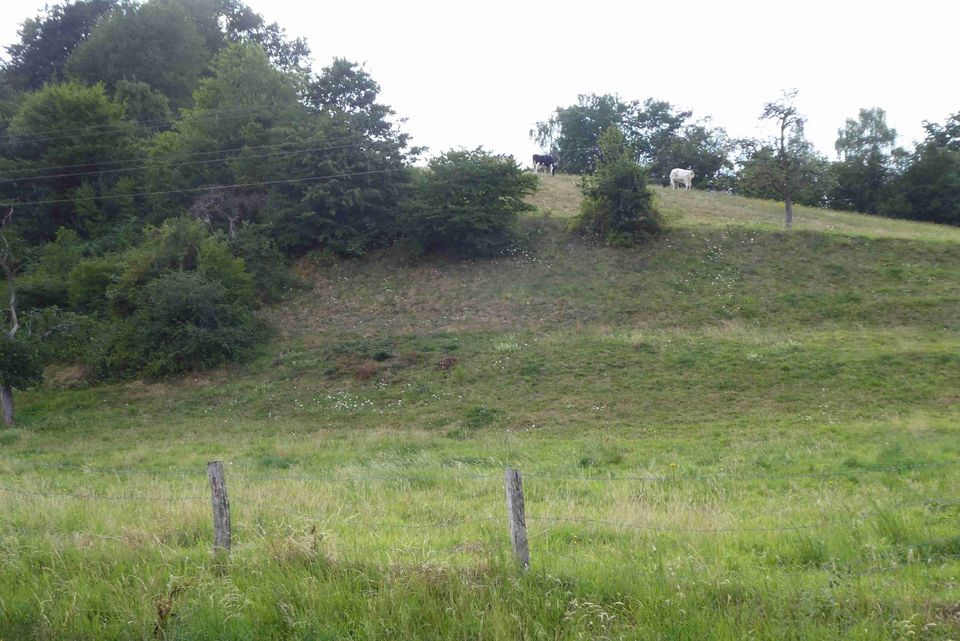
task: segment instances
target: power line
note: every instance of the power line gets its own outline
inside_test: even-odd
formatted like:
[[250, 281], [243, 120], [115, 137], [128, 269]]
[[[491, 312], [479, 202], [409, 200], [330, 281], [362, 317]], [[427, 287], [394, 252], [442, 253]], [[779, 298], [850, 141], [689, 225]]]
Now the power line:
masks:
[[240, 183], [200, 187], [125, 194], [116, 194], [66, 199], [57, 199], [21, 202], [10, 202], [0, 203], [0, 206], [11, 207], [96, 201], [166, 195], [181, 193], [191, 193], [233, 188], [238, 188], [315, 181], [327, 179], [382, 174], [407, 171], [406, 167], [388, 169], [315, 176], [308, 177], [244, 183]]
[[175, 167], [199, 165], [240, 160], [277, 157], [309, 153], [319, 151], [329, 151], [364, 146], [371, 141], [364, 142], [345, 145], [316, 147], [305, 149], [285, 151], [253, 155], [239, 155], [220, 158], [190, 161], [168, 164], [144, 165], [122, 168], [58, 174], [38, 175], [0, 180], [0, 184], [36, 180], [42, 180], [65, 177], [84, 176], [146, 170], [154, 168], [165, 169]]
[[[282, 142], [260, 145], [251, 145], [206, 151], [173, 153], [149, 156], [146, 160], [168, 160], [225, 153], [270, 149], [296, 144], [298, 140], [287, 140]], [[40, 166], [42, 167], [25, 167], [18, 169], [8, 169], [3, 173], [28, 172], [26, 171], [42, 172], [62, 170], [76, 168], [107, 166], [121, 164], [143, 164], [144, 158], [101, 161], [94, 161], [82, 163]], [[335, 138], [321, 139], [313, 142], [329, 144], [338, 144], [342, 142], [355, 141], [358, 137], [357, 133], [352, 135]], [[24, 179], [22, 178], [5, 180], [1, 182], [11, 182]], [[369, 142], [370, 138], [363, 141]]]
[[229, 110], [206, 110], [195, 114], [191, 114], [186, 119], [184, 115], [144, 120], [124, 120], [109, 124], [93, 125], [32, 131], [28, 135], [20, 137], [7, 131], [7, 137], [19, 143], [46, 142], [79, 136], [106, 135], [112, 132], [119, 133], [130, 131], [132, 127], [140, 126], [149, 129], [157, 129], [162, 127], [166, 124], [210, 119], [217, 120], [222, 117], [227, 119], [262, 113], [272, 113], [271, 109], [283, 105], [275, 104]]

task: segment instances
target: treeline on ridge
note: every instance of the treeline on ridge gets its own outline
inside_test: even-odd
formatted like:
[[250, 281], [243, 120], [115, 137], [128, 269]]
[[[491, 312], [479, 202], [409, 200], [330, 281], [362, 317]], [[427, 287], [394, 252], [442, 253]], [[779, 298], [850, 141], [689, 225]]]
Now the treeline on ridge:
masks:
[[[621, 130], [634, 160], [648, 169], [650, 180], [667, 185], [672, 168], [693, 169], [699, 187], [753, 197], [783, 200], [783, 195], [768, 177], [783, 170], [783, 149], [788, 150], [795, 180], [794, 201], [801, 204], [960, 226], [960, 111], [946, 118], [945, 123], [924, 123], [926, 138], [911, 151], [896, 145], [897, 132], [887, 124], [885, 111], [879, 108], [861, 109], [856, 118], [848, 119], [839, 131], [835, 145], [837, 160], [831, 161], [816, 151], [804, 135], [801, 117], [780, 149], [774, 140], [733, 138], [708, 119], [695, 120], [692, 112], [679, 109], [668, 102], [651, 99], [630, 102], [615, 95], [584, 94], [572, 105], [559, 108], [531, 131], [531, 137], [558, 160], [558, 171], [580, 174], [592, 173], [600, 156], [600, 136], [612, 126]], [[793, 105], [790, 94], [783, 104]]]

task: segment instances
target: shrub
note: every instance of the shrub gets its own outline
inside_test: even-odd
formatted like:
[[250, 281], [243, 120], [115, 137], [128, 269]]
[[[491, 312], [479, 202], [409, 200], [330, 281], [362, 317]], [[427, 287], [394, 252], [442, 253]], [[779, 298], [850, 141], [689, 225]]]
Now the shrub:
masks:
[[251, 353], [263, 331], [248, 309], [232, 300], [223, 284], [196, 272], [173, 271], [159, 276], [147, 284], [138, 298], [136, 311], [128, 320], [119, 322], [105, 339], [94, 363], [95, 372], [102, 378], [118, 378], [131, 375], [163, 376], [212, 367], [243, 359]]
[[108, 302], [107, 292], [112, 283], [118, 278], [122, 270], [122, 266], [117, 255], [107, 255], [105, 256], [85, 259], [69, 272], [67, 286], [70, 306], [78, 311], [86, 313], [97, 313], [105, 310]]
[[285, 259], [265, 225], [245, 224], [239, 228], [235, 236], [228, 241], [234, 256], [243, 260], [246, 269], [251, 275], [255, 294], [258, 301], [263, 304], [274, 303], [281, 299], [285, 291], [294, 285], [294, 280], [291, 276]]
[[96, 337], [102, 335], [105, 321], [56, 307], [49, 307], [41, 310], [34, 310], [24, 315], [23, 323], [26, 331], [34, 338], [39, 356], [44, 363], [71, 363], [82, 362], [88, 359]]
[[228, 300], [243, 307], [249, 306], [253, 300], [253, 279], [246, 270], [242, 260], [234, 257], [226, 241], [222, 238], [211, 234], [201, 222], [183, 218], [166, 220], [161, 227], [148, 229], [145, 240], [137, 247], [124, 254], [124, 268], [108, 291], [113, 311], [123, 317], [129, 316], [136, 306], [136, 299], [148, 282], [162, 274], [172, 271], [197, 272], [208, 281], [217, 282], [222, 286]]
[[533, 209], [523, 198], [536, 189], [537, 177], [520, 169], [512, 157], [493, 155], [479, 148], [475, 150], [450, 151], [430, 161], [428, 170], [417, 175], [412, 188], [412, 196], [406, 204], [400, 231], [417, 254], [440, 253], [463, 257], [484, 257], [502, 254], [515, 242], [516, 224], [520, 214]]
[[61, 227], [58, 231], [55, 239], [39, 248], [38, 259], [33, 266], [18, 283], [18, 296], [21, 309], [25, 310], [55, 306], [64, 307], [68, 305], [68, 286], [65, 277], [82, 259], [83, 247], [78, 236], [74, 231]]
[[581, 188], [584, 195], [580, 213], [574, 224], [575, 229], [592, 234], [608, 245], [617, 246], [631, 246], [659, 232], [661, 228], [661, 217], [653, 207], [652, 194], [648, 188], [645, 170], [638, 166], [625, 146], [623, 136], [617, 128], [609, 128], [600, 138], [601, 155], [594, 176], [584, 176]]
[[0, 384], [23, 390], [37, 385], [42, 381], [43, 369], [42, 363], [36, 342], [18, 335], [12, 338], [4, 331], [0, 336]]

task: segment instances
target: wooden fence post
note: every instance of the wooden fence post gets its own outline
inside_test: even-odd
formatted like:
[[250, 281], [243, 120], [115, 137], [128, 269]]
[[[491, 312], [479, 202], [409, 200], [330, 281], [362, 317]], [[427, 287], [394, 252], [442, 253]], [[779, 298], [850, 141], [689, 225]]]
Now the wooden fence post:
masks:
[[510, 537], [514, 555], [523, 569], [530, 568], [529, 551], [525, 519], [525, 513], [521, 474], [518, 469], [506, 468], [505, 473], [505, 488]]
[[221, 461], [209, 461], [208, 466], [208, 477], [210, 481], [214, 530], [214, 552], [229, 552], [231, 547], [231, 526], [229, 502], [225, 483], [223, 467]]

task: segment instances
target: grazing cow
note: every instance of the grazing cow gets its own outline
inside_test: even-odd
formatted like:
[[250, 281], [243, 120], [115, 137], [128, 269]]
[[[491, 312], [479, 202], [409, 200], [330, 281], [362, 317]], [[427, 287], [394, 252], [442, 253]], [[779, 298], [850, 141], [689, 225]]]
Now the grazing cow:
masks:
[[538, 173], [542, 167], [545, 171], [549, 171], [550, 175], [554, 175], [554, 171], [556, 163], [556, 160], [553, 156], [546, 154], [547, 155], [533, 154], [533, 162], [535, 173]]
[[679, 183], [684, 183], [686, 190], [690, 189], [695, 174], [692, 170], [688, 170], [677, 168], [671, 170], [669, 177], [670, 177], [671, 188], [676, 189]]

